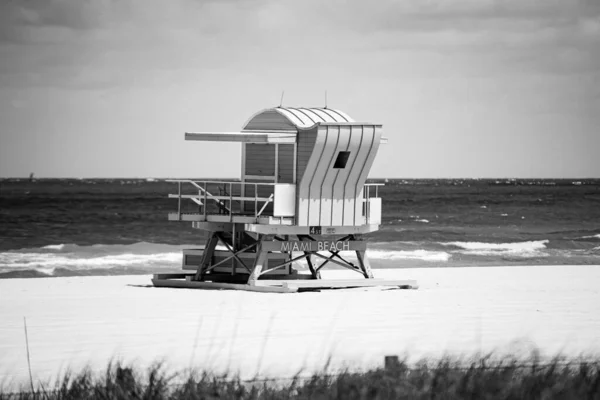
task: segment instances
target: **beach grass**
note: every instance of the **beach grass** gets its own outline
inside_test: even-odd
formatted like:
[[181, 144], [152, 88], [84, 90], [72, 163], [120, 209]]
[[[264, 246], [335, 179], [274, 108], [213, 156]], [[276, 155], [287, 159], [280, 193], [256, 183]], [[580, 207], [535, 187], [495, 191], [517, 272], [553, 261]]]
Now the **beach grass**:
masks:
[[306, 377], [297, 376], [287, 379], [259, 379], [243, 380], [235, 376], [219, 376], [206, 372], [190, 371], [171, 373], [161, 364], [156, 364], [145, 371], [138, 371], [135, 366], [111, 362], [102, 374], [94, 374], [88, 367], [76, 373], [65, 372], [54, 385], [33, 384], [15, 392], [0, 389], [0, 400], [13, 400], [48, 399], [52, 400], [99, 399], [579, 399], [600, 399], [600, 358], [572, 361], [559, 357], [543, 363], [535, 357], [528, 360], [506, 357], [497, 360], [488, 355], [466, 363], [462, 360], [447, 357], [436, 361], [423, 361], [410, 365], [404, 361], [395, 359], [385, 367], [362, 372], [342, 371], [334, 373], [326, 370]]

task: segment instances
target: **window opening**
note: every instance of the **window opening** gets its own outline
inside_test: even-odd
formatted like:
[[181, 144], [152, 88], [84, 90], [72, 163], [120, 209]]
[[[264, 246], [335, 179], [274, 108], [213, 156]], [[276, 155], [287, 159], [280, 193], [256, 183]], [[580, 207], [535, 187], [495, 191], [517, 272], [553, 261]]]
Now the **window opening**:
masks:
[[338, 169], [343, 169], [345, 168], [349, 158], [351, 152], [349, 151], [339, 151], [338, 155], [334, 164], [333, 168]]

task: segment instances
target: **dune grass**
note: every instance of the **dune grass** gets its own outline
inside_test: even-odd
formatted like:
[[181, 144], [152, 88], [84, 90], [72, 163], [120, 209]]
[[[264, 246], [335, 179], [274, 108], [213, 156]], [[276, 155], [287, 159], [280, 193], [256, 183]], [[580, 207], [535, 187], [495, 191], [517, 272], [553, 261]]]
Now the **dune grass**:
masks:
[[493, 361], [489, 355], [466, 364], [462, 361], [446, 358], [433, 362], [423, 361], [413, 365], [400, 361], [383, 368], [362, 372], [343, 371], [333, 374], [326, 371], [303, 378], [298, 376], [287, 380], [265, 379], [244, 380], [229, 376], [216, 376], [209, 373], [183, 372], [170, 375], [159, 363], [145, 371], [139, 371], [133, 366], [120, 363], [110, 363], [103, 374], [94, 374], [88, 367], [75, 374], [67, 372], [53, 386], [38, 384], [33, 391], [28, 387], [23, 387], [21, 391], [10, 393], [0, 388], [0, 400], [12, 400], [47, 399], [51, 400], [100, 399], [578, 399], [600, 399], [600, 360], [566, 362], [558, 357], [544, 364], [535, 359], [526, 362], [510, 358]]

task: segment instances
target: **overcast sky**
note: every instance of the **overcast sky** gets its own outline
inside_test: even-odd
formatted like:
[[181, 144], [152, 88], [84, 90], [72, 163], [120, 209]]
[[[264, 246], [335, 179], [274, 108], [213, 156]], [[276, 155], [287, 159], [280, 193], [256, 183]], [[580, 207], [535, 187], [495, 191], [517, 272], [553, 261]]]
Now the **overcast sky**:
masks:
[[184, 131], [236, 131], [255, 111], [280, 104], [281, 90], [285, 90], [284, 106], [323, 106], [326, 89], [329, 107], [341, 109], [358, 121], [382, 123], [389, 143], [381, 148], [370, 177], [600, 177], [600, 0], [452, 0], [318, 1], [94, 0], [0, 0], [0, 176], [81, 177], [240, 177], [240, 145], [184, 142]]

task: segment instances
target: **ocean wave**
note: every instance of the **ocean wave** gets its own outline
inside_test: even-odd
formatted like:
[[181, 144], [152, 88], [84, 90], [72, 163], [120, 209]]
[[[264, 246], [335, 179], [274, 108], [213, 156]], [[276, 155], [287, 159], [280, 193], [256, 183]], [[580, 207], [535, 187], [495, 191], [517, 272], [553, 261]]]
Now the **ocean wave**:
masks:
[[439, 244], [446, 246], [451, 246], [459, 248], [459, 253], [474, 255], [511, 255], [527, 257], [528, 256], [539, 256], [543, 254], [539, 251], [547, 248], [546, 245], [550, 240], [540, 240], [538, 241], [534, 241], [507, 243], [493, 243], [471, 242], [445, 242]]
[[55, 250], [63, 250], [65, 246], [65, 244], [60, 244], [56, 245], [51, 245], [43, 246], [42, 249]]
[[582, 236], [581, 239], [600, 239], [600, 234], [596, 234], [594, 235]]
[[395, 260], [408, 259], [428, 261], [439, 262], [446, 262], [451, 258], [451, 254], [439, 251], [419, 250], [400, 250], [396, 251], [376, 250], [368, 250], [368, 258], [384, 260]]
[[113, 267], [139, 265], [153, 265], [159, 263], [174, 263], [181, 260], [181, 252], [173, 253], [141, 254], [128, 254], [106, 255], [86, 258], [76, 257], [72, 257], [65, 255], [46, 254], [42, 255], [38, 253], [4, 253], [0, 254], [0, 270], [8, 268], [25, 268], [34, 267], [38, 268], [65, 267], [76, 267], [82, 269], [90, 269], [100, 267]]
[[29, 278], [71, 277], [82, 276], [104, 276], [127, 275], [133, 275], [148, 274], [153, 272], [143, 268], [127, 267], [115, 269], [113, 268], [102, 268], [89, 270], [85, 270], [64, 268], [56, 268], [48, 269], [42, 268], [22, 269], [18, 269], [2, 272], [0, 272], [0, 279]]
[[131, 268], [143, 268], [150, 270], [158, 268], [178, 266], [181, 261], [181, 252], [182, 248], [199, 247], [197, 246], [184, 246], [146, 243], [142, 242], [129, 245], [101, 245], [81, 246], [74, 244], [68, 244], [50, 245], [39, 248], [11, 251], [0, 253], [0, 273], [4, 273], [17, 270], [33, 270], [49, 276], [55, 275], [57, 268], [65, 268], [72, 271], [83, 270]]
[[[129, 245], [100, 245], [82, 246], [74, 244], [63, 244], [49, 245], [38, 248], [16, 250], [0, 253], [0, 278], [67, 276], [98, 275], [112, 275], [128, 273], [150, 273], [160, 270], [178, 270], [182, 259], [181, 250], [185, 248], [201, 248], [201, 246], [156, 244], [143, 242]], [[446, 262], [452, 257], [448, 252], [417, 249], [400, 250], [380, 248], [367, 251], [369, 257], [375, 260], [419, 260], [433, 262]], [[353, 255], [349, 255], [348, 259], [353, 259]]]

